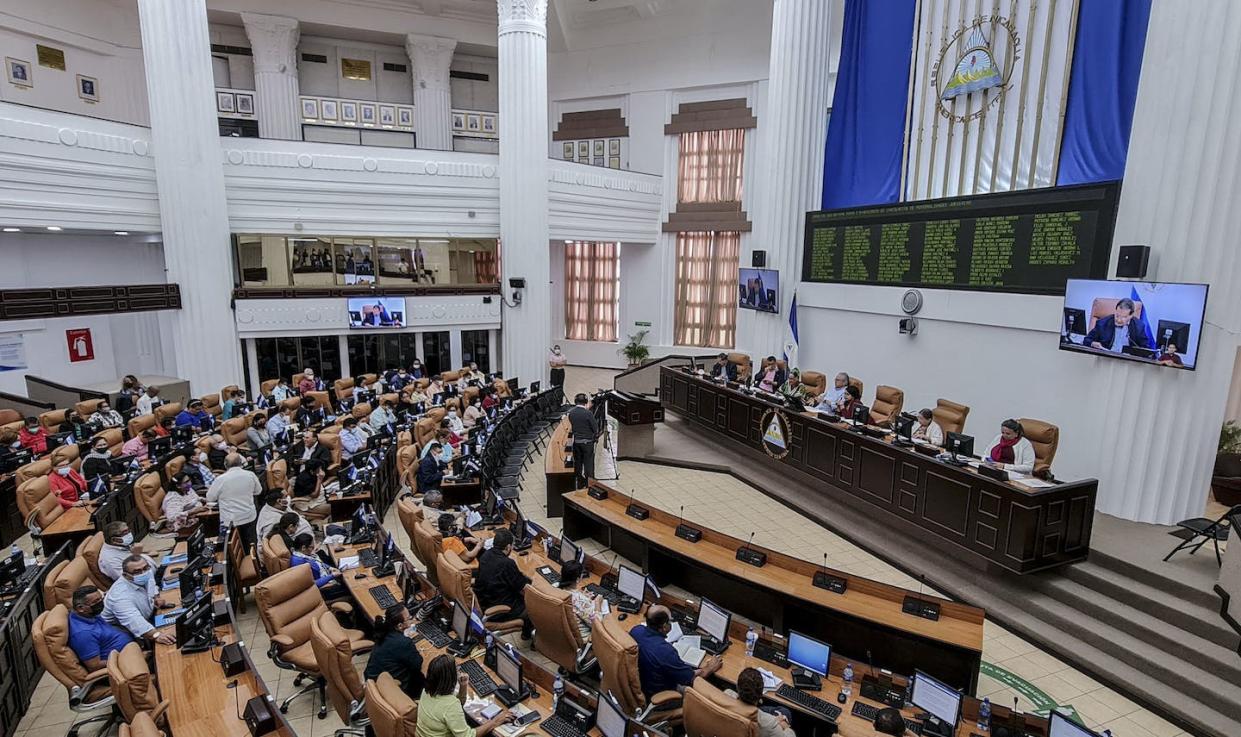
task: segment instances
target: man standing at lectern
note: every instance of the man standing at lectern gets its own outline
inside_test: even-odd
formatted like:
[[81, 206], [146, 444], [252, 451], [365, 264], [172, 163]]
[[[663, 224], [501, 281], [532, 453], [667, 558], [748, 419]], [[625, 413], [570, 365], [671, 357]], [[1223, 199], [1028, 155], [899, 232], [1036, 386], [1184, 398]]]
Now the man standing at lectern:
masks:
[[595, 442], [600, 432], [600, 428], [593, 412], [590, 408], [586, 394], [578, 393], [574, 400], [575, 406], [567, 413], [572, 430], [575, 488], [582, 488], [588, 485], [590, 479], [594, 477]]

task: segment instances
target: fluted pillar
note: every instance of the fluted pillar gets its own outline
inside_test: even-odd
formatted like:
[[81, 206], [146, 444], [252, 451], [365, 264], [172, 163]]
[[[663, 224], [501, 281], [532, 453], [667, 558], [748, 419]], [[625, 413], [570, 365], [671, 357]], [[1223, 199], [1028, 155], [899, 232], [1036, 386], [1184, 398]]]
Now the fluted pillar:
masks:
[[165, 259], [168, 281], [180, 284], [182, 308], [169, 314], [178, 376], [189, 380], [194, 394], [210, 393], [242, 379], [240, 349], [230, 302], [233, 283], [229, 250], [230, 238], [214, 92], [205, 0], [139, 0], [138, 4]]
[[242, 12], [241, 16], [252, 50], [255, 76], [256, 96], [255, 104], [261, 138], [301, 141], [302, 135], [297, 64], [297, 47], [300, 37], [298, 20], [285, 17]]
[[406, 34], [406, 50], [411, 62], [413, 86], [414, 118], [417, 147], [423, 149], [452, 150], [450, 67], [457, 42], [453, 39], [415, 34]]
[[546, 27], [547, 0], [498, 0], [499, 109], [500, 221], [502, 256], [502, 285], [507, 299], [509, 278], [522, 277], [527, 281], [521, 306], [504, 309], [502, 362], [506, 376], [519, 378], [523, 385], [541, 379], [546, 387], [546, 354], [550, 348], [551, 335], [547, 168], [548, 113]]
[[[746, 190], [752, 193], [749, 206], [753, 220], [752, 248], [767, 251], [767, 268], [780, 270], [783, 303], [779, 315], [739, 310], [737, 346], [756, 355], [778, 355], [782, 353], [790, 303], [800, 275], [805, 212], [820, 207], [823, 172], [822, 165], [829, 104], [830, 9], [833, 0], [776, 0], [773, 13], [767, 104], [760, 111], [757, 133], [761, 141], [749, 151], [761, 151], [764, 164], [753, 168], [755, 183], [746, 182]], [[751, 259], [748, 252], [742, 255], [742, 266], [749, 266]]]
[[[1147, 277], [1150, 281], [1210, 283], [1196, 372], [1162, 369], [1097, 358], [1091, 410], [1099, 426], [1085, 432], [1072, 428], [1073, 440], [1094, 443], [1100, 484], [1096, 506], [1103, 512], [1144, 522], [1167, 523], [1201, 515], [1207, 495], [1220, 426], [1225, 411], [1241, 327], [1241, 255], [1235, 236], [1241, 229], [1241, 128], [1234, 123], [1234, 102], [1241, 94], [1241, 5], [1231, 0], [1204, 0], [1194, 3], [1156, 2], [1152, 5], [1114, 242], [1151, 245], [1154, 267]], [[1186, 39], [1193, 39], [1195, 58], [1215, 60], [1187, 75], [1175, 61], [1183, 57]]]

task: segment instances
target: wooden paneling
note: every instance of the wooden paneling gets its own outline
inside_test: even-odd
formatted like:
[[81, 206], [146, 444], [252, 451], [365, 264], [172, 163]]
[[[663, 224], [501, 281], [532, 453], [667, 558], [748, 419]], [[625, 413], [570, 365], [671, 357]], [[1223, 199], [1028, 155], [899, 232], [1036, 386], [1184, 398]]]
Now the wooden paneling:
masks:
[[559, 124], [553, 134], [553, 141], [561, 141], [629, 137], [629, 130], [620, 108], [576, 112], [563, 114]]
[[691, 103], [682, 103], [665, 128], [665, 135], [708, 130], [716, 130], [756, 128], [757, 120], [744, 97], [731, 99]]
[[181, 296], [178, 284], [145, 284], [139, 285], [68, 286], [0, 290], [0, 320], [14, 320], [138, 312], [181, 308]]
[[233, 290], [233, 298], [238, 299], [271, 299], [316, 298], [407, 296], [448, 296], [471, 295], [493, 295], [500, 294], [500, 286], [496, 284], [481, 284], [479, 285], [446, 285], [400, 286], [350, 287], [346, 286], [312, 287], [240, 288]]

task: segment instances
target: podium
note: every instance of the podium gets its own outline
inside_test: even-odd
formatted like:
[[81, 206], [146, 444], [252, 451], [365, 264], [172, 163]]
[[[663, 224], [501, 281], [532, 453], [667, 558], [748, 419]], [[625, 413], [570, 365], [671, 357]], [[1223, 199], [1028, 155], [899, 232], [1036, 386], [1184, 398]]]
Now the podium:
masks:
[[662, 404], [658, 401], [641, 395], [613, 390], [608, 393], [607, 411], [609, 416], [617, 420], [617, 425], [614, 452], [617, 459], [632, 458], [642, 458], [654, 453], [654, 424], [663, 421], [664, 415]]

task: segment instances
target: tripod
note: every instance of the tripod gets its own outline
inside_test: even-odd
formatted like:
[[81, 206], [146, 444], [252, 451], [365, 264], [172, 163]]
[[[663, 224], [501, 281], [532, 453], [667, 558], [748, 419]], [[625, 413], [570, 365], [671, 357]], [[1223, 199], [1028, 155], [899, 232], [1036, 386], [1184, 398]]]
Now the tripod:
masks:
[[596, 477], [596, 480], [607, 481], [614, 481], [619, 480], [620, 476], [619, 467], [616, 456], [616, 451], [612, 431], [612, 426], [608, 419], [606, 394], [602, 397], [596, 397], [596, 401], [600, 401], [604, 404], [602, 412], [599, 412], [597, 416], [602, 419], [602, 433], [604, 440], [604, 446], [611, 460], [611, 464], [614, 476], [607, 478], [602, 478]]

